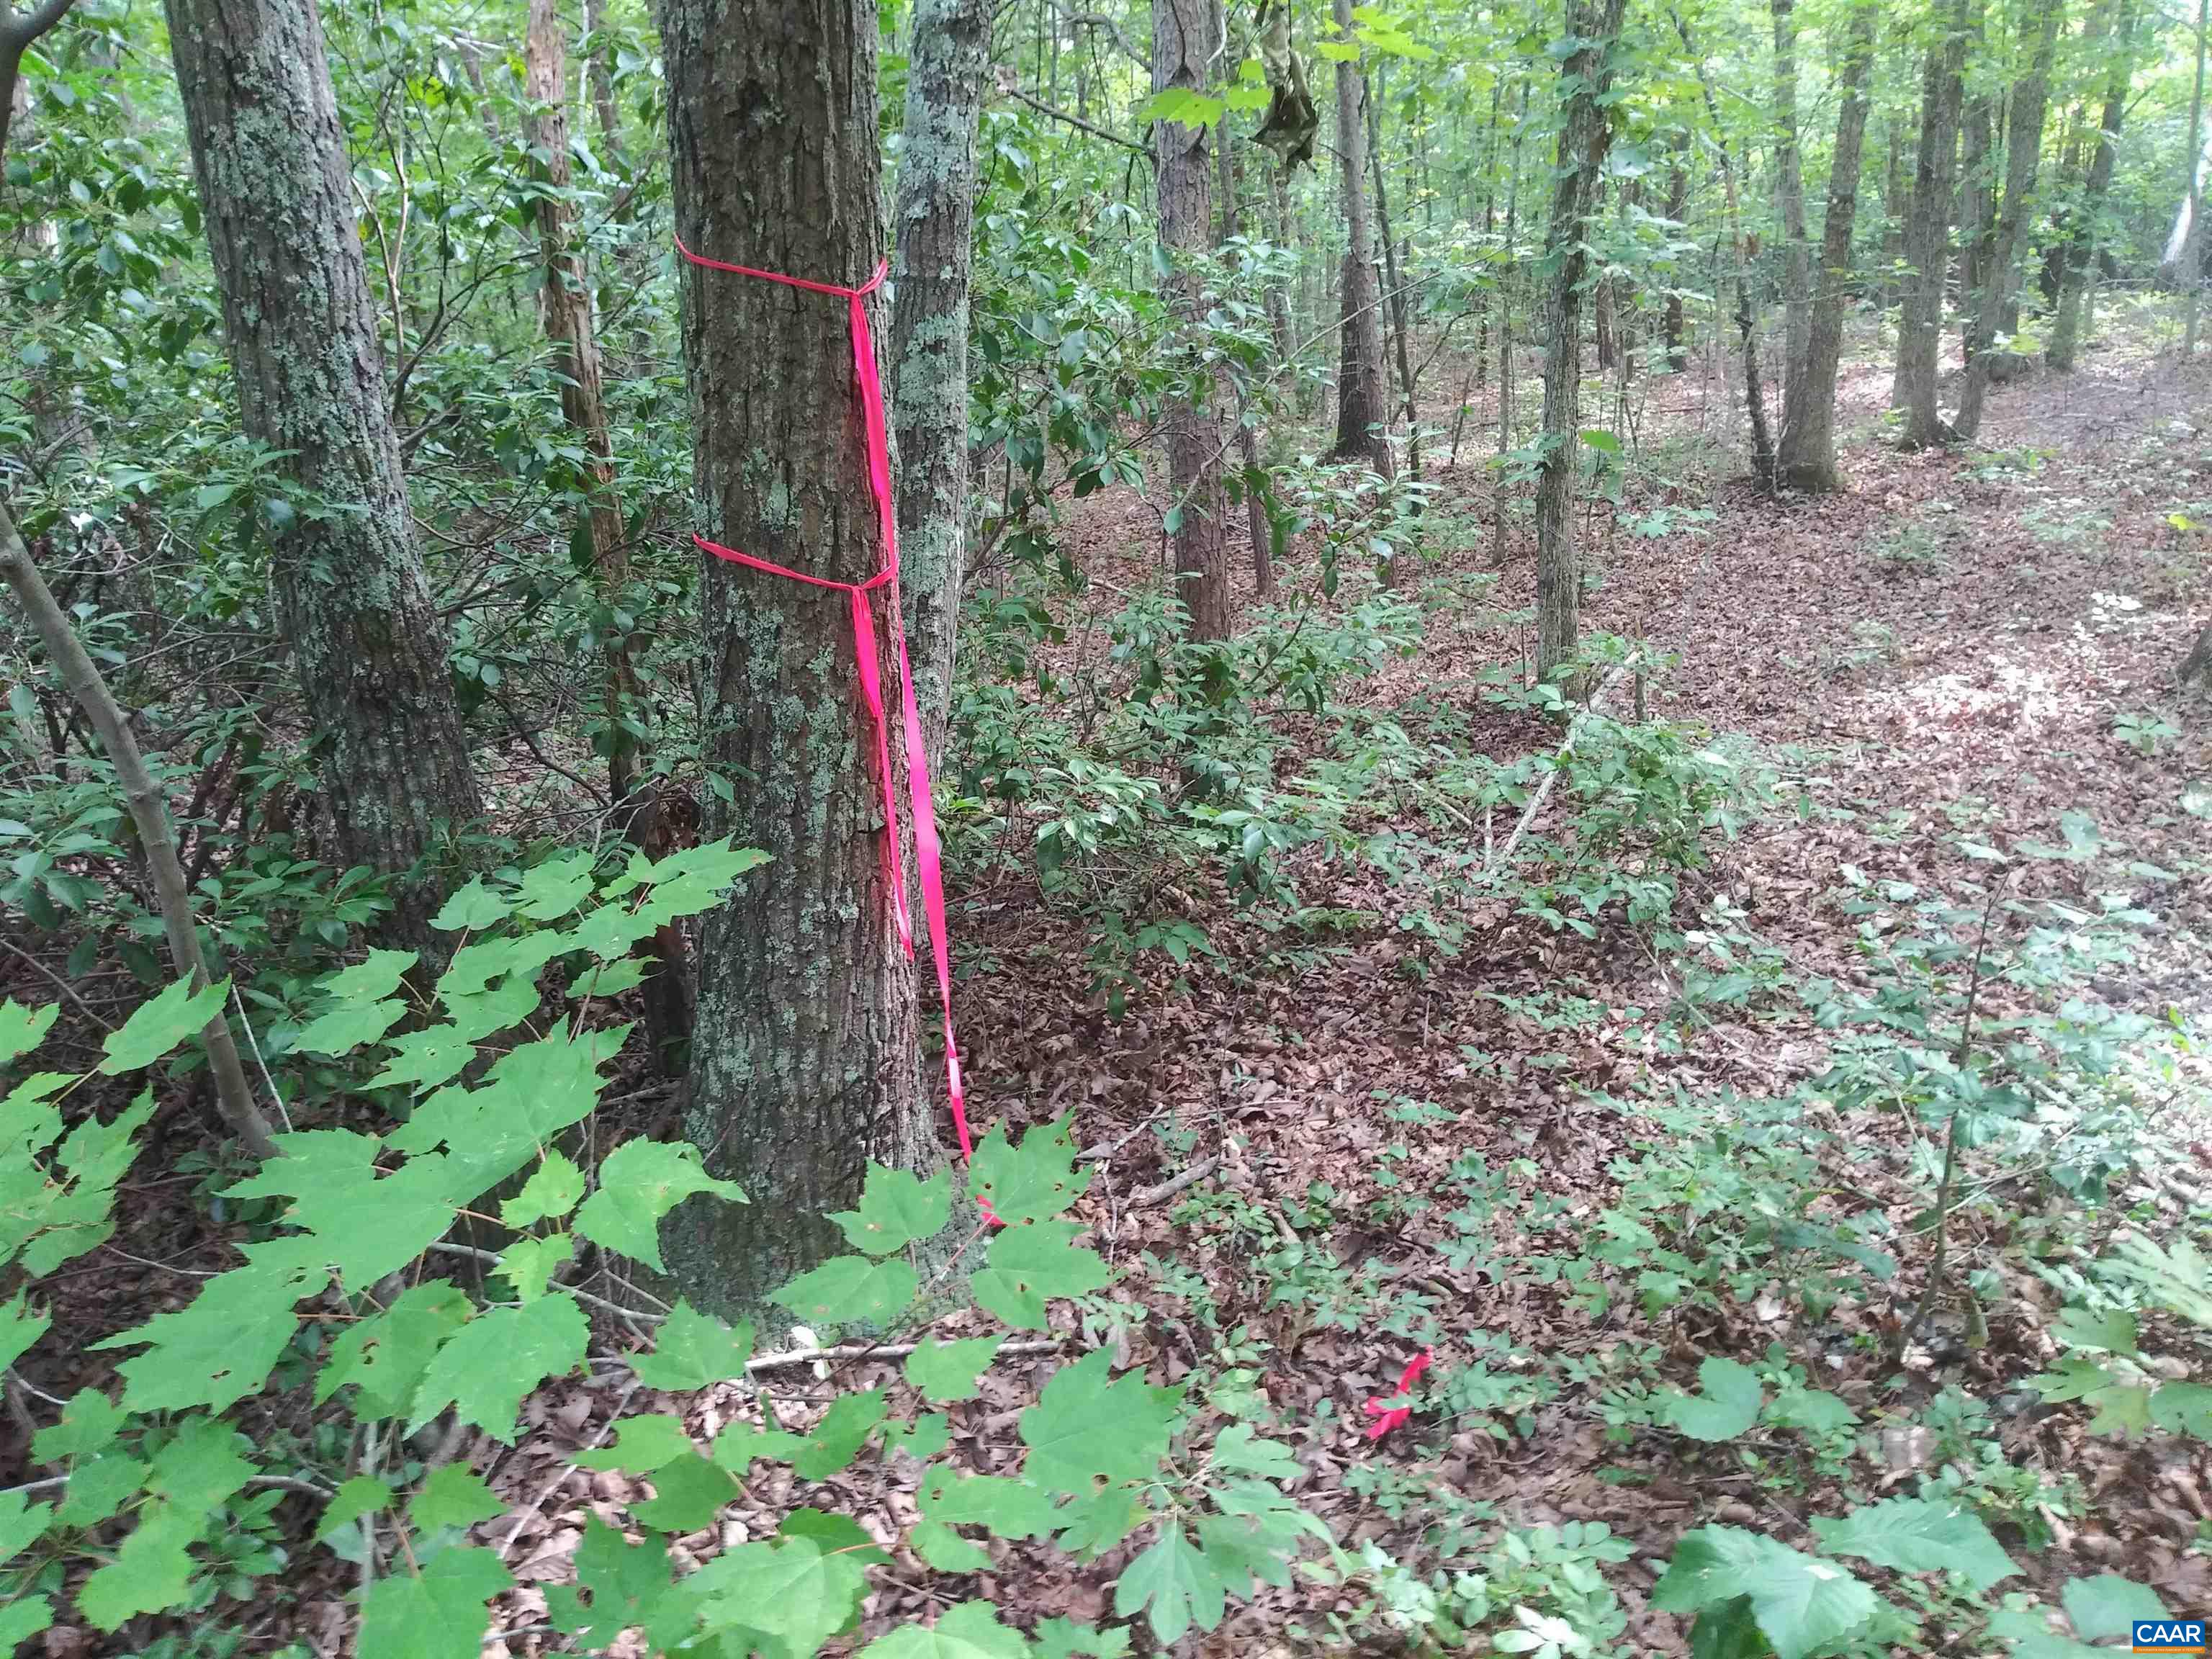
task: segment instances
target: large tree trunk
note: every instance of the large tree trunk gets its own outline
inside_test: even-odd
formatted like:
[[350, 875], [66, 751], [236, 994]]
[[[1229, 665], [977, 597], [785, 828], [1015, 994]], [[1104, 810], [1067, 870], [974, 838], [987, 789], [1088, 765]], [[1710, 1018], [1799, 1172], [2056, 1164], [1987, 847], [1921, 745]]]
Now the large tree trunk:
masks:
[[1939, 15], [1943, 34], [1931, 46], [1924, 64], [1919, 148], [1905, 235], [1905, 274], [1892, 404], [1905, 411], [1900, 441], [1908, 448], [1945, 443], [1951, 435], [1937, 405], [1937, 378], [1943, 302], [1948, 261], [1948, 244], [1970, 0], [1951, 0]]
[[2204, 276], [2203, 187], [2204, 184], [2203, 112], [2207, 66], [2208, 24], [2212, 24], [2212, 0], [2199, 0], [2195, 45], [2195, 71], [2189, 128], [2188, 155], [2191, 169], [2185, 204], [2189, 227], [2181, 241], [2180, 276], [2187, 295], [2184, 360], [2194, 357], [2198, 328], [2199, 301]]
[[902, 568], [902, 599], [925, 737], [933, 763], [941, 754], [954, 674], [957, 627], [963, 589], [969, 473], [967, 376], [973, 210], [976, 188], [978, 125], [989, 45], [989, 9], [984, 0], [917, 0], [913, 18], [896, 200], [890, 352], [891, 417], [899, 459], [896, 496]]
[[[1209, 377], [1171, 405], [1165, 416], [1171, 504], [1167, 531], [1179, 594], [1188, 611], [1192, 638], [1225, 639], [1232, 629], [1225, 545], [1226, 501], [1221, 478], [1222, 434]], [[1206, 325], [1203, 278], [1193, 264], [1211, 245], [1212, 232], [1209, 144], [1216, 137], [1211, 129], [1157, 122], [1154, 135], [1160, 239], [1175, 265], [1164, 286], [1179, 331], [1194, 345]], [[1201, 90], [1220, 46], [1221, 19], [1212, 0], [1157, 0], [1153, 9], [1152, 84], [1155, 93], [1171, 89]]]
[[[311, 720], [331, 745], [321, 772], [343, 856], [383, 872], [406, 872], [433, 849], [439, 830], [477, 817], [481, 805], [447, 660], [446, 630], [432, 600], [414, 532], [349, 185], [350, 176], [313, 0], [167, 0], [169, 30], [246, 434], [285, 459], [277, 465], [301, 491], [288, 526], [271, 534], [271, 574], [282, 629], [292, 647]], [[422, 940], [433, 896], [423, 883], [402, 887], [393, 935]]]
[[[1364, 112], [1365, 88], [1360, 64], [1356, 58], [1336, 64], [1337, 126], [1341, 204], [1347, 234], [1340, 305], [1340, 355], [1337, 428], [1332, 458], [1364, 459], [1375, 471], [1388, 476], [1392, 469], [1389, 447], [1382, 433], [1389, 421], [1379, 312], [1379, 292], [1366, 188], [1366, 131]], [[1334, 0], [1335, 18], [1341, 37], [1348, 42], [1352, 33], [1352, 0]]]
[[1840, 488], [1834, 449], [1834, 409], [1850, 258], [1868, 112], [1867, 91], [1875, 52], [1878, 14], [1869, 0], [1860, 0], [1850, 15], [1839, 82], [1841, 99], [1834, 141], [1816, 289], [1812, 301], [1802, 376], [1790, 376], [1796, 400], [1795, 416], [1790, 412], [1791, 391], [1785, 389], [1785, 411], [1779, 449], [1780, 476], [1792, 489], [1824, 493]]
[[2116, 0], [2118, 16], [2114, 27], [2100, 128], [2081, 194], [2062, 248], [2060, 289], [2046, 361], [2053, 370], [2069, 371], [2075, 367], [2081, 337], [2083, 303], [2100, 234], [2102, 208], [2111, 184], [2130, 85], [2135, 7], [2132, 0]]
[[1422, 478], [1415, 379], [1411, 362], [1408, 299], [1401, 270], [1399, 243], [1395, 241], [1381, 154], [1381, 135], [1377, 101], [1362, 98], [1366, 102], [1370, 171], [1375, 190], [1376, 215], [1383, 258], [1383, 273], [1388, 287], [1388, 303], [1401, 415], [1407, 424], [1409, 475], [1416, 483]]
[[1566, 33], [1582, 43], [1560, 65], [1563, 115], [1556, 155], [1554, 194], [1547, 240], [1546, 343], [1541, 464], [1534, 502], [1537, 537], [1538, 676], [1546, 678], [1572, 659], [1578, 636], [1581, 575], [1576, 556], [1571, 507], [1579, 459], [1580, 331], [1582, 290], [1587, 273], [1587, 226], [1609, 136], [1604, 100], [1613, 81], [1612, 52], [1622, 25], [1626, 0], [1567, 0]]
[[1960, 436], [1971, 439], [1978, 431], [1997, 334], [2007, 326], [2017, 293], [2022, 247], [2035, 204], [2037, 173], [2049, 85], [2063, 10], [2061, 0], [2042, 0], [2040, 30], [2028, 74], [2011, 88], [2002, 204], [1978, 299], [1955, 427]]
[[[878, 740], [856, 689], [859, 668], [846, 596], [710, 559], [702, 572], [702, 757], [709, 771], [739, 781], [732, 803], [708, 802], [705, 833], [768, 851], [775, 860], [705, 920], [686, 1128], [712, 1171], [744, 1185], [750, 1205], [686, 1207], [672, 1218], [666, 1251], [677, 1282], [695, 1304], [738, 1311], [844, 1245], [826, 1212], [856, 1204], [868, 1160], [913, 1170], [938, 1159], [917, 1060], [914, 983], [889, 914], [880, 801], [870, 764]], [[731, 0], [661, 0], [675, 228], [703, 256], [842, 287], [864, 285], [882, 256], [875, 7], [863, 0], [799, 0], [770, 8]], [[864, 582], [884, 566], [846, 300], [684, 264], [681, 306], [701, 520], [712, 540], [827, 580]], [[896, 685], [895, 662], [878, 661], [885, 687]], [[893, 721], [891, 765], [905, 750]]]
[[1784, 347], [1780, 445], [1787, 451], [1793, 430], [1807, 418], [1813, 280], [1803, 186], [1797, 105], [1797, 27], [1794, 0], [1771, 0], [1774, 46], [1774, 85], [1777, 132], [1775, 143], [1776, 188], [1784, 233]]
[[1904, 246], [1904, 228], [1909, 210], [1908, 191], [1904, 179], [1901, 149], [1898, 141], [1897, 124], [1893, 120], [1887, 123], [1887, 160], [1883, 198], [1884, 225], [1881, 246], [1881, 305], [1884, 312], [1899, 304], [1904, 289], [1898, 275]]
[[1986, 93], [1966, 101], [1962, 113], [1960, 173], [1956, 211], [1960, 239], [1956, 258], [1957, 289], [1960, 298], [1960, 331], [1963, 362], [1971, 358], [1973, 350], [1972, 325], [1974, 309], [1995, 246], [1998, 194], [1993, 142], [1995, 100]]

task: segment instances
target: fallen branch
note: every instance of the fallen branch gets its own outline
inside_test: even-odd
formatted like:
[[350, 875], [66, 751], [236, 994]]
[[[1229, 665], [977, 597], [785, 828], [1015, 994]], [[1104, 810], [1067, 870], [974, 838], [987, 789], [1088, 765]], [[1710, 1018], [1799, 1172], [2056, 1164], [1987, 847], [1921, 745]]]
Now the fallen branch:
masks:
[[[798, 1366], [866, 1358], [898, 1358], [914, 1354], [922, 1345], [915, 1342], [888, 1345], [860, 1344], [810, 1347], [755, 1358], [746, 1364], [747, 1374]], [[1060, 1338], [1048, 1338], [1006, 1341], [994, 1352], [994, 1358], [1035, 1355], [1060, 1351], [1063, 1343]]]
[[1582, 710], [1577, 714], [1553, 757], [1553, 764], [1503, 847], [1485, 859], [1481, 874], [1487, 878], [1499, 865], [1508, 860], [1544, 805], [1558, 780], [1561, 762], [1572, 747], [1590, 715], [1596, 712], [1622, 670], [1616, 665]]
[[1129, 1201], [1129, 1207], [1141, 1207], [1161, 1201], [1181, 1192], [1218, 1170], [1223, 1160], [1218, 1155], [1200, 1160], [1169, 1180], [1152, 1187], [1141, 1189], [1132, 1196]]

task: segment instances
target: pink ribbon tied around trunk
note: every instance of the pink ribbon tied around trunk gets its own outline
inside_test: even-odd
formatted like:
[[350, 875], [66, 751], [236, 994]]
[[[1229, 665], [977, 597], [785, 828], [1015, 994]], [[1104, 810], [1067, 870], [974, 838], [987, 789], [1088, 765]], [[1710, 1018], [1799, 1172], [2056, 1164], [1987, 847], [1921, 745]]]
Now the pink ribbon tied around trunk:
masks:
[[[915, 955], [899, 834], [899, 820], [871, 594], [886, 591], [890, 627], [901, 679], [902, 721], [908, 762], [908, 786], [924, 915], [938, 985], [951, 1115], [963, 1161], [972, 1161], [973, 1151], [951, 1010], [951, 977], [939, 841], [923, 733], [904, 635], [898, 586], [898, 550], [884, 398], [866, 299], [886, 280], [887, 264], [880, 262], [869, 279], [856, 289], [820, 283], [707, 258], [691, 251], [678, 237], [675, 243], [684, 258], [697, 266], [847, 300], [854, 373], [863, 412], [868, 480], [878, 510], [883, 562], [877, 574], [860, 583], [836, 581], [805, 573], [693, 535], [699, 550], [722, 561], [848, 596], [859, 685], [875, 736], [875, 762], [885, 828], [881, 848], [894, 926], [908, 960]], [[986, 1200], [978, 1207], [990, 1224], [1000, 1224]]]

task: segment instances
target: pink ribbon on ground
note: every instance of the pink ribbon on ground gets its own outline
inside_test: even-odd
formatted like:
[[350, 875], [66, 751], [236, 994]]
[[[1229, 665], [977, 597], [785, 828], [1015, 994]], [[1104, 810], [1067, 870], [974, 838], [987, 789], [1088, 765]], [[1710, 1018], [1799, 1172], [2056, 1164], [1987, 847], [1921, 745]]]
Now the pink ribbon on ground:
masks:
[[[1407, 1420], [1411, 1414], [1411, 1407], [1388, 1407], [1382, 1395], [1369, 1398], [1363, 1409], [1376, 1420], [1367, 1429], [1366, 1438], [1377, 1442], [1393, 1429]], [[1407, 1364], [1401, 1372], [1393, 1398], [1404, 1395], [1433, 1361], [1433, 1348], [1425, 1348]]]
[[[842, 591], [848, 598], [860, 686], [875, 733], [876, 764], [884, 820], [884, 864], [896, 931], [909, 961], [915, 952], [899, 840], [899, 822], [870, 593], [886, 589], [891, 634], [901, 678], [902, 720], [908, 761], [908, 784], [924, 915], [938, 982], [951, 1113], [963, 1161], [972, 1161], [973, 1149], [952, 1018], [951, 979], [941, 853], [921, 723], [903, 630], [898, 583], [898, 552], [884, 398], [866, 300], [885, 281], [887, 264], [880, 262], [870, 279], [855, 289], [824, 283], [707, 258], [692, 252], [678, 237], [675, 243], [685, 260], [702, 267], [847, 300], [854, 376], [862, 406], [869, 481], [878, 514], [884, 567], [866, 582], [848, 583], [814, 576], [693, 535], [701, 550], [721, 560], [817, 587]], [[1000, 1224], [987, 1200], [978, 1208], [991, 1224]]]

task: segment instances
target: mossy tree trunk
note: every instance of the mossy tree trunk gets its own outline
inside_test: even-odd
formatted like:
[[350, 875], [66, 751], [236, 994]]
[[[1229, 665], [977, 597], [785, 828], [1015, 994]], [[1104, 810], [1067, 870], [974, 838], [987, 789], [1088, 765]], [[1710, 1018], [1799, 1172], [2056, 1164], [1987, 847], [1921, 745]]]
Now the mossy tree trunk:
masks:
[[[1226, 500], [1222, 481], [1223, 440], [1212, 376], [1194, 376], [1187, 397], [1176, 398], [1164, 416], [1170, 465], [1170, 510], [1167, 530], [1179, 594], [1188, 611], [1192, 638], [1225, 639], [1232, 629], [1225, 538]], [[1213, 240], [1210, 146], [1219, 136], [1212, 129], [1161, 120], [1155, 124], [1154, 137], [1160, 240], [1174, 265], [1166, 281], [1167, 298], [1179, 332], [1194, 348], [1206, 325], [1205, 283], [1197, 264]], [[1201, 90], [1220, 48], [1222, 21], [1212, 0], [1154, 0], [1152, 69], [1153, 90]]]
[[[349, 176], [319, 24], [312, 0], [167, 0], [169, 30], [246, 434], [286, 456], [279, 465], [297, 490], [287, 523], [270, 526], [272, 586], [312, 720], [328, 747], [320, 771], [343, 857], [386, 872], [406, 872], [433, 848], [439, 830], [478, 817], [480, 802], [447, 659], [446, 629], [433, 603], [412, 526], [369, 290], [349, 193]], [[394, 936], [422, 939], [434, 896], [422, 882], [404, 883]]]
[[967, 376], [973, 210], [976, 188], [978, 125], [989, 51], [990, 10], [983, 0], [918, 0], [914, 10], [896, 199], [889, 396], [899, 459], [896, 496], [902, 570], [902, 598], [926, 738], [934, 757], [940, 750], [949, 710], [963, 580], [969, 474]]
[[1594, 209], [1610, 130], [1604, 100], [1613, 81], [1612, 50], [1622, 25], [1626, 0], [1569, 0], [1565, 33], [1583, 43], [1560, 64], [1563, 114], [1556, 155], [1554, 193], [1546, 243], [1547, 289], [1542, 457], [1535, 498], [1538, 610], [1538, 675], [1546, 678], [1572, 658], [1578, 637], [1580, 578], [1573, 535], [1572, 495], [1579, 462], [1580, 337], [1582, 294], [1588, 271], [1586, 221]]
[[[918, 1066], [914, 980], [887, 913], [872, 732], [860, 696], [846, 596], [710, 559], [702, 573], [703, 762], [737, 786], [732, 803], [709, 803], [705, 834], [767, 850], [775, 859], [704, 921], [686, 1129], [714, 1173], [744, 1185], [750, 1205], [685, 1207], [671, 1218], [665, 1248], [675, 1280], [700, 1305], [739, 1312], [843, 1245], [824, 1213], [856, 1204], [868, 1160], [920, 1169], [938, 1158]], [[793, 0], [773, 7], [732, 0], [660, 0], [676, 233], [702, 255], [841, 286], [863, 284], [882, 257], [876, 9], [863, 0]], [[685, 264], [681, 303], [701, 530], [714, 541], [830, 580], [864, 581], [882, 565], [844, 299]], [[878, 663], [888, 690], [896, 686], [895, 664]], [[894, 720], [892, 764], [904, 761]]]

